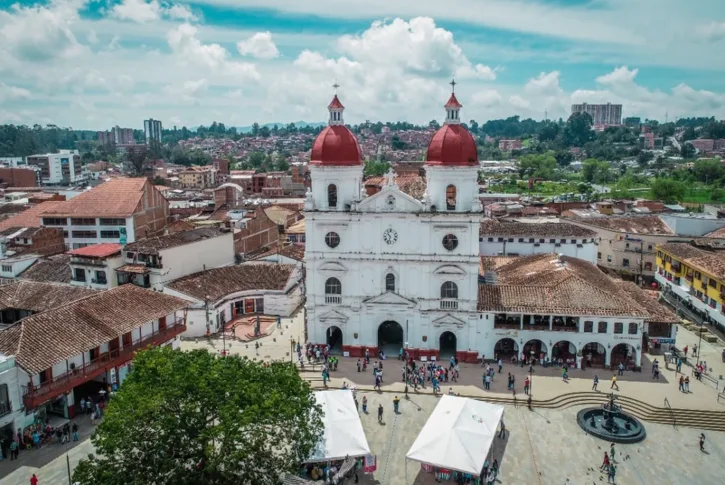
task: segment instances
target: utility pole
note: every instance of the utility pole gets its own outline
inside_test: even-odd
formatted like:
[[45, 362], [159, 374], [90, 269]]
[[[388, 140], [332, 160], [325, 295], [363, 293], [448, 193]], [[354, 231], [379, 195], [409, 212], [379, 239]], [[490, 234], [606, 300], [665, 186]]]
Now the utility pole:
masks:
[[643, 253], [644, 240], [640, 241], [640, 261], [639, 259], [640, 265], [640, 277], [639, 286], [642, 288], [644, 279], [643, 278], [643, 263], [644, 251]]

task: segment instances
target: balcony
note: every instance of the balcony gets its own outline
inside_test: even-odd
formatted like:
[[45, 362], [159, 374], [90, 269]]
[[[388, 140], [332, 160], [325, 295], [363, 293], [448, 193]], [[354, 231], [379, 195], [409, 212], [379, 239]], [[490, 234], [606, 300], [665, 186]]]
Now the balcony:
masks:
[[505, 314], [497, 314], [494, 318], [494, 329], [515, 329], [517, 330], [521, 328], [521, 321], [520, 316], [508, 316]]
[[340, 295], [326, 295], [325, 298], [325, 303], [328, 304], [340, 304], [342, 303], [342, 299]]
[[440, 309], [445, 310], [457, 310], [458, 308], [458, 300], [454, 299], [442, 299], [440, 302]]
[[39, 386], [23, 386], [22, 391], [24, 404], [27, 409], [32, 409], [62, 394], [70, 392], [73, 388], [105, 373], [111, 368], [124, 364], [132, 359], [137, 351], [150, 345], [155, 345], [163, 343], [177, 336], [186, 331], [186, 326], [180, 318], [175, 324], [160, 331], [144, 337], [133, 342], [128, 346], [121, 349], [116, 349], [101, 355], [95, 360], [87, 363], [83, 366], [57, 376]]
[[529, 325], [524, 325], [523, 329], [526, 330], [548, 331], [550, 330], [550, 328], [548, 324], [527, 324]]
[[7, 401], [9, 402], [0, 402], [0, 417], [4, 416], [11, 413], [12, 411], [12, 406], [11, 402]]

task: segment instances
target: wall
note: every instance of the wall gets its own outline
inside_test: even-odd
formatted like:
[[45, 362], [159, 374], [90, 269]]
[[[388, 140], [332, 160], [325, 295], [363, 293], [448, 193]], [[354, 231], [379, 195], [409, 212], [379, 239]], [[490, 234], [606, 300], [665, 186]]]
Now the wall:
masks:
[[595, 264], [597, 263], [597, 250], [598, 246], [593, 242], [582, 243], [582, 239], [575, 239], [578, 243], [571, 243], [572, 239], [567, 238], [565, 243], [558, 243], [562, 238], [556, 238], [557, 243], [550, 243], [550, 237], [544, 238], [545, 243], [539, 243], [540, 238], [534, 238], [538, 243], [532, 243], [528, 242], [529, 238], [523, 238], [525, 242], [518, 242], [522, 238], [515, 237], [513, 242], [508, 242], [508, 238], [504, 238], [507, 242], [500, 242], [498, 237], [487, 237], [485, 235], [479, 238], [480, 254], [483, 256], [493, 256], [517, 254], [522, 256], [527, 255], [550, 253], [556, 253], [585, 260]]
[[235, 253], [242, 254], [249, 254], [266, 247], [273, 247], [279, 244], [279, 231], [278, 227], [266, 214], [262, 208], [255, 209], [255, 217], [247, 222], [247, 228], [234, 232], [234, 241]]
[[[18, 427], [22, 427], [24, 419], [23, 404], [20, 385], [26, 385], [28, 381], [27, 375], [15, 365], [14, 358], [10, 357], [0, 362], [0, 386], [7, 385], [8, 395], [12, 411], [8, 414], [0, 417], [0, 428], [1, 428], [13, 422], [12, 429], [16, 431]], [[23, 381], [22, 375], [26, 376]]]
[[660, 217], [676, 234], [684, 236], [695, 236], [699, 237], [721, 228], [725, 226], [725, 219], [706, 219], [694, 217], [686, 217], [674, 215], [661, 215]]
[[[169, 213], [169, 204], [166, 198], [162, 194], [151, 182], [147, 181], [144, 186], [144, 194], [133, 215], [133, 234], [140, 239], [150, 237], [160, 236], [164, 234], [167, 225], [167, 221]], [[129, 239], [128, 242], [136, 241]]]
[[30, 169], [10, 168], [0, 168], [0, 183], [4, 183], [11, 187], [34, 187], [38, 186], [37, 181], [36, 172]]

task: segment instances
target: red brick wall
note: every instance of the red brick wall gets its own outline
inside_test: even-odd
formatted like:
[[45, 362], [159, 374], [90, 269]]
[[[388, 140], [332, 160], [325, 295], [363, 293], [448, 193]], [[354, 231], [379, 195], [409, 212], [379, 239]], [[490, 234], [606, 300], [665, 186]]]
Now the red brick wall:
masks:
[[235, 253], [244, 254], [251, 253], [265, 247], [276, 246], [279, 242], [279, 230], [277, 226], [266, 214], [262, 208], [255, 209], [255, 218], [247, 222], [247, 228], [235, 233], [234, 235]]
[[160, 236], [164, 234], [167, 224], [169, 213], [169, 204], [167, 200], [155, 186], [151, 182], [147, 180], [144, 186], [144, 194], [134, 214], [134, 221], [135, 239], [137, 240], [149, 237]]
[[35, 171], [29, 169], [11, 168], [0, 168], [0, 182], [12, 187], [37, 187], [37, 181]]

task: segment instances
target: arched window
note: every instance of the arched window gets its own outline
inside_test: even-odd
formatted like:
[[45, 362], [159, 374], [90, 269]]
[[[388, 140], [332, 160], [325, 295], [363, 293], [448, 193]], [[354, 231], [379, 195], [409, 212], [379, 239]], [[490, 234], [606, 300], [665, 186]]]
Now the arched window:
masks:
[[337, 189], [336, 185], [332, 184], [328, 185], [328, 206], [329, 208], [333, 208], [337, 207], [337, 200], [338, 202], [337, 193]]
[[385, 278], [385, 287], [386, 291], [396, 292], [395, 291], [395, 275], [392, 273], [388, 273]]
[[638, 332], [639, 327], [637, 323], [633, 322], [631, 322], [629, 323], [628, 334], [632, 335], [636, 335]]
[[446, 189], [446, 200], [447, 210], [456, 210], [456, 203], [457, 191], [455, 185], [448, 185]]
[[341, 295], [341, 282], [336, 278], [332, 277], [327, 279], [325, 285], [325, 295]]
[[457, 285], [453, 282], [445, 282], [441, 287], [441, 299], [458, 299], [458, 290]]

